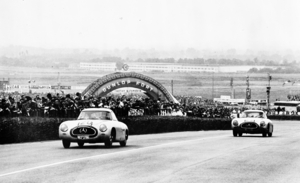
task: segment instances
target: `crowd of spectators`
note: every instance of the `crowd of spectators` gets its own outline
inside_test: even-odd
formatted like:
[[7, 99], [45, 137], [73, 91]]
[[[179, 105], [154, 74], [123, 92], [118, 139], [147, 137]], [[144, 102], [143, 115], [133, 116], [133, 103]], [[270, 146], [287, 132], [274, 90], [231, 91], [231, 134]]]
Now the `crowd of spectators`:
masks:
[[101, 107], [113, 109], [117, 116], [158, 115], [167, 116], [165, 115], [179, 116], [191, 116], [215, 118], [216, 117], [230, 117], [232, 109], [220, 106], [217, 106], [208, 100], [202, 100], [198, 98], [178, 96], [177, 98], [180, 104], [158, 100], [154, 100], [137, 95], [126, 96], [124, 95], [112, 95], [104, 97], [86, 96], [81, 96], [80, 92], [73, 95], [69, 94], [64, 95], [58, 93], [54, 94], [49, 93], [47, 94], [7, 94], [0, 96], [1, 101], [0, 106], [0, 117], [15, 117], [19, 116], [38, 117], [49, 117], [72, 118], [77, 118], [81, 110], [85, 108]]
[[288, 100], [291, 101], [300, 101], [300, 95], [299, 94], [295, 95], [288, 94], [287, 97]]

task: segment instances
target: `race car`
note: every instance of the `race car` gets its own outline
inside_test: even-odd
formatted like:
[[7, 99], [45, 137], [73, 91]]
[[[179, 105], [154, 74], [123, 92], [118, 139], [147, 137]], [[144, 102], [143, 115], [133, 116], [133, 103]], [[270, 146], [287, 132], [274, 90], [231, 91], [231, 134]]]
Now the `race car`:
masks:
[[238, 135], [241, 136], [245, 133], [252, 134], [262, 134], [263, 137], [269, 136], [270, 137], [272, 136], [274, 128], [274, 126], [271, 120], [267, 118], [267, 116], [265, 112], [261, 110], [246, 110], [240, 114], [239, 117], [235, 117], [232, 121], [231, 124], [234, 138]]
[[62, 139], [62, 143], [64, 148], [69, 148], [72, 142], [78, 143], [79, 147], [83, 147], [85, 143], [104, 143], [106, 147], [111, 147], [114, 142], [119, 142], [121, 146], [126, 146], [129, 134], [129, 130], [126, 124], [117, 120], [115, 113], [111, 109], [103, 108], [89, 108], [81, 111], [81, 112], [77, 120], [66, 121], [60, 124], [59, 129], [59, 138]]

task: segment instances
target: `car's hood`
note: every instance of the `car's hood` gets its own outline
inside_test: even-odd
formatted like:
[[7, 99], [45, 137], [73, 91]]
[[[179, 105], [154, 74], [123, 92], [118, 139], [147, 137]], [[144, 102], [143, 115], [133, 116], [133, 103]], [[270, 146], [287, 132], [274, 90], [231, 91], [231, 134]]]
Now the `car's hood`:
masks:
[[236, 118], [233, 120], [237, 120], [239, 124], [240, 123], [249, 122], [253, 122], [258, 124], [262, 121], [268, 121], [268, 119], [262, 118]]
[[75, 127], [76, 126], [99, 126], [101, 124], [105, 124], [113, 122], [110, 120], [71, 120], [69, 121], [68, 121], [63, 122], [69, 126]]

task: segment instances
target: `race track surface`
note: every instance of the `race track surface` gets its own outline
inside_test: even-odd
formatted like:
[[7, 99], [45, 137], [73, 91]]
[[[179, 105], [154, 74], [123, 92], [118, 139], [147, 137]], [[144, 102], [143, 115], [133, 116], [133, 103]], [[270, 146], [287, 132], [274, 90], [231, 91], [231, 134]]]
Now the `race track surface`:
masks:
[[300, 121], [274, 121], [274, 137], [262, 137], [262, 135], [251, 135], [245, 134], [241, 137], [232, 137], [232, 131], [208, 131], [186, 132], [129, 136], [127, 147], [120, 147], [118, 143], [114, 144], [112, 148], [105, 148], [103, 144], [87, 144], [81, 149], [74, 142], [69, 149], [64, 149], [60, 140], [53, 141], [0, 145], [0, 182], [32, 182], [36, 183], [45, 182], [53, 183], [68, 182], [73, 183], [98, 182], [115, 183], [124, 182], [132, 183], [155, 182], [159, 183], [172, 182], [203, 182], [207, 183], [212, 182], [230, 183], [235, 182], [286, 182], [293, 183], [300, 182]]

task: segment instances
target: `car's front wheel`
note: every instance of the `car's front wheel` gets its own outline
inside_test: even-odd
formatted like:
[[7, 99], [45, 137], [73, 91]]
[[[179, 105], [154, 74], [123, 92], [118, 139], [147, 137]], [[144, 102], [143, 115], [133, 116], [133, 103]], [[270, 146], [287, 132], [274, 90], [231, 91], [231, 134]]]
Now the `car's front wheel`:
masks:
[[120, 142], [120, 146], [125, 147], [127, 143], [127, 140], [122, 141]]
[[234, 129], [233, 131], [233, 136], [236, 137], [237, 135], [237, 133]]
[[84, 146], [84, 142], [77, 142], [77, 143], [79, 147], [83, 147]]
[[127, 143], [128, 136], [128, 132], [126, 129], [125, 136], [125, 140], [120, 142], [120, 146], [125, 147]]
[[266, 137], [267, 135], [267, 133], [265, 132], [261, 134], [263, 135], [261, 136]]
[[270, 125], [269, 128], [268, 136], [271, 137], [272, 137], [273, 127], [274, 126]]
[[268, 136], [271, 137], [272, 137], [272, 133], [268, 133]]
[[71, 143], [70, 141], [66, 140], [62, 140], [63, 146], [65, 148], [69, 148]]
[[111, 147], [113, 142], [115, 138], [115, 130], [112, 130], [110, 136], [109, 137], [105, 142], [105, 146], [107, 147]]
[[243, 134], [244, 133], [239, 133], [239, 136], [242, 136]]

